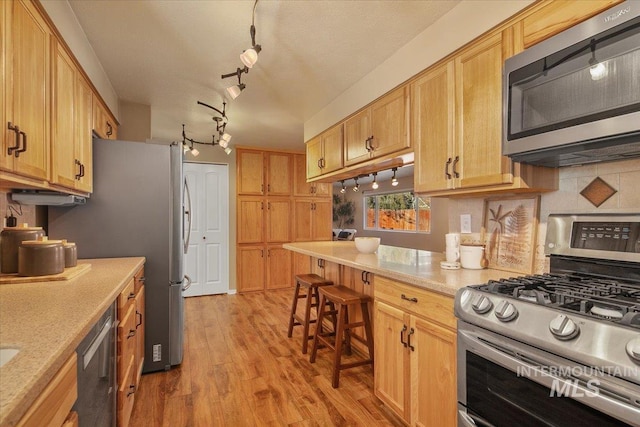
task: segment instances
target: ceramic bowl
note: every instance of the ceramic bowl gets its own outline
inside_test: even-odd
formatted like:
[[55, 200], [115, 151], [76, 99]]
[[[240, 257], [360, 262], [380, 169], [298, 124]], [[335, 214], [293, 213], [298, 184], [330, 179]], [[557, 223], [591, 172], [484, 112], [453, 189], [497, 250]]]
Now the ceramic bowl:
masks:
[[359, 252], [367, 254], [374, 253], [378, 248], [380, 244], [380, 238], [376, 237], [356, 237], [354, 240], [357, 248]]

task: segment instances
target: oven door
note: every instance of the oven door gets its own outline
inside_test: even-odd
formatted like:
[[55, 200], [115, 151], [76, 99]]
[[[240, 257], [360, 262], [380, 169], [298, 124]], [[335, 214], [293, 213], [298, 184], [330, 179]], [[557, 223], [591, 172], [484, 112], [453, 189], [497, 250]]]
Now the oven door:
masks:
[[640, 426], [640, 391], [637, 385], [581, 365], [466, 323], [458, 321], [458, 426], [559, 426], [563, 427], [580, 426]]

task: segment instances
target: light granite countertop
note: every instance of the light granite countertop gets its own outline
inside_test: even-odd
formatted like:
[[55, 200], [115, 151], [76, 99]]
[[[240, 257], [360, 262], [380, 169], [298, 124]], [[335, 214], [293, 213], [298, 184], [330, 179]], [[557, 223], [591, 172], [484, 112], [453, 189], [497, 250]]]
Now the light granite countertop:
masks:
[[300, 242], [283, 244], [283, 247], [292, 251], [370, 272], [378, 275], [451, 296], [455, 295], [458, 289], [469, 285], [482, 284], [488, 281], [517, 276], [519, 274], [510, 272], [491, 269], [473, 270], [468, 269], [448, 270], [440, 268], [440, 262], [444, 260], [444, 255], [440, 253], [421, 250], [382, 245], [381, 244], [375, 254], [362, 254], [357, 250], [353, 241], [319, 241], [315, 242]]
[[14, 426], [70, 356], [92, 326], [114, 300], [146, 260], [142, 257], [79, 260], [79, 264], [88, 262], [92, 268], [78, 277], [65, 281], [49, 281], [14, 284], [0, 284], [0, 348], [17, 348], [21, 351], [0, 369], [0, 427]]

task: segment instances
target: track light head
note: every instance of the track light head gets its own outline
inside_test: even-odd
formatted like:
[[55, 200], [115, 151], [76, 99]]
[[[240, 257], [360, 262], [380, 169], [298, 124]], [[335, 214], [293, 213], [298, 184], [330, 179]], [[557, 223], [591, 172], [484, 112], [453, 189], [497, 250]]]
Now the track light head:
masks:
[[355, 192], [359, 192], [359, 187], [358, 178], [356, 178], [358, 177], [354, 178], [355, 186], [353, 187], [353, 191]]
[[378, 184], [376, 179], [377, 177], [377, 172], [374, 172], [373, 175], [373, 180], [371, 188], [375, 190], [379, 188], [379, 184]]
[[346, 188], [344, 182], [344, 180], [339, 181], [341, 182], [342, 188], [340, 189], [340, 193], [344, 194], [345, 192], [346, 194]]
[[230, 147], [226, 147], [224, 150], [227, 155], [230, 155], [232, 151], [232, 148]]
[[231, 98], [232, 99], [236, 99], [245, 88], [245, 84], [241, 84], [237, 85], [231, 86], [226, 89], [228, 94]]
[[251, 68], [254, 66], [258, 59], [258, 55], [261, 50], [261, 45], [256, 45], [251, 48], [245, 50], [240, 56], [241, 61], [246, 67]]
[[399, 183], [396, 177], [396, 174], [397, 168], [393, 168], [392, 170], [393, 172], [393, 176], [391, 181], [391, 185], [393, 186], [397, 186]]

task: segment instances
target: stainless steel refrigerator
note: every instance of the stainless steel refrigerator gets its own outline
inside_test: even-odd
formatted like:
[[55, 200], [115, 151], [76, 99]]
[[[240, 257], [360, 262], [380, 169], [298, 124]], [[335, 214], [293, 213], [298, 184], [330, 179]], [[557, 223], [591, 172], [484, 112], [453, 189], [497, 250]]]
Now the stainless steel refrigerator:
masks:
[[183, 291], [190, 283], [183, 271], [183, 257], [186, 250], [190, 223], [189, 192], [183, 173], [183, 153], [180, 145], [160, 145], [134, 142], [93, 139], [94, 192], [85, 204], [71, 207], [48, 207], [48, 234], [51, 239], [66, 239], [77, 244], [79, 258], [95, 258], [145, 256], [145, 306], [146, 316], [144, 372], [163, 370], [181, 363], [183, 358], [184, 302]]

